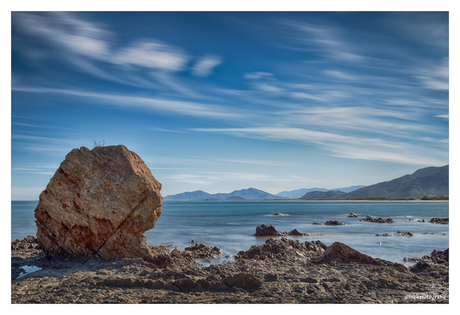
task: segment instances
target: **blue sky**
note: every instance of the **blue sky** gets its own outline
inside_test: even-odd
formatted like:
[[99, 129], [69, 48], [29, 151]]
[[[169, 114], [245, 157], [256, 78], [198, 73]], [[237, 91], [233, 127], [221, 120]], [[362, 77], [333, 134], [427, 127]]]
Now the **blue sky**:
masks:
[[367, 185], [401, 176], [426, 166], [441, 166], [449, 163], [449, 43], [448, 14], [443, 12], [158, 12], [12, 12], [11, 135], [12, 200], [36, 200], [68, 152], [83, 145], [92, 149], [94, 140], [110, 145], [123, 144], [140, 155], [163, 186], [162, 195], [167, 195], [200, 189], [212, 193], [255, 187], [271, 193], [310, 187], [334, 188], [355, 185]]

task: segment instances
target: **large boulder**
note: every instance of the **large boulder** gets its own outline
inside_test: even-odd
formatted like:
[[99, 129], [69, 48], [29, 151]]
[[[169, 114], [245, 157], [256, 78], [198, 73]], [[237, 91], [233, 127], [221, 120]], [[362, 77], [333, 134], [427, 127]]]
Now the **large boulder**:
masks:
[[120, 257], [152, 257], [152, 253], [146, 242], [145, 232], [153, 227], [160, 216], [163, 199], [160, 193], [161, 185], [153, 176], [150, 170], [138, 155], [122, 145], [117, 146], [97, 147], [91, 150], [85, 147], [74, 149], [67, 155], [45, 189], [40, 195], [38, 205], [35, 211], [38, 243], [48, 258], [59, 259], [76, 259], [85, 261], [93, 256], [104, 259]]

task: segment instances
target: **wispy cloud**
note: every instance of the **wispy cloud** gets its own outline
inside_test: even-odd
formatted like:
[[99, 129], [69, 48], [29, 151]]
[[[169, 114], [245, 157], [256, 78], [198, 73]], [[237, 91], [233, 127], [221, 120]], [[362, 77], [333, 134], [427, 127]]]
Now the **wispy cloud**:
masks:
[[370, 138], [344, 135], [300, 128], [272, 127], [254, 127], [252, 128], [200, 128], [195, 130], [201, 132], [226, 133], [238, 136], [249, 137], [278, 141], [294, 141], [306, 144], [316, 144], [330, 152], [329, 154], [333, 156], [345, 158], [394, 162], [421, 165], [443, 165], [445, 161], [434, 158], [427, 158], [424, 156], [433, 156], [428, 154], [429, 148], [424, 149], [420, 147], [414, 146], [408, 143], [389, 141], [377, 138]]
[[205, 77], [211, 74], [214, 68], [220, 64], [222, 63], [222, 58], [218, 56], [213, 55], [209, 55], [203, 57], [197, 61], [197, 62], [192, 69], [192, 74], [196, 76]]
[[212, 104], [206, 104], [184, 101], [166, 99], [150, 97], [143, 97], [128, 95], [124, 95], [108, 93], [101, 93], [64, 89], [40, 88], [17, 87], [13, 87], [12, 90], [17, 91], [33, 93], [39, 93], [62, 94], [90, 98], [114, 105], [132, 107], [139, 107], [150, 110], [156, 110], [164, 112], [170, 112], [178, 114], [190, 116], [219, 118], [226, 120], [232, 120], [245, 118], [245, 116], [239, 113], [236, 108]]
[[157, 41], [149, 40], [151, 41], [139, 41], [128, 47], [124, 47], [119, 51], [113, 54], [111, 61], [116, 64], [125, 65], [131, 65], [148, 68], [153, 68], [172, 71], [177, 71], [184, 70], [187, 62], [189, 58], [186, 53], [182, 51], [182, 49]]

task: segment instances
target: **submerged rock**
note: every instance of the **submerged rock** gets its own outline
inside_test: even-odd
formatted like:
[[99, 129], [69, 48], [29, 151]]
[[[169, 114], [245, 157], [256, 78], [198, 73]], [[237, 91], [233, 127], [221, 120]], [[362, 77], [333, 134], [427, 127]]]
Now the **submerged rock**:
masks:
[[373, 218], [369, 215], [366, 216], [366, 217], [360, 220], [361, 221], [369, 222], [380, 223], [394, 223], [394, 222], [391, 218], [383, 219], [380, 217], [376, 219]]
[[432, 223], [445, 224], [449, 224], [449, 218], [433, 218], [429, 221]]
[[154, 227], [160, 215], [163, 200], [160, 193], [161, 185], [153, 176], [148, 168], [139, 156], [122, 145], [117, 146], [97, 147], [91, 150], [84, 147], [72, 150], [66, 157], [39, 198], [39, 203], [35, 211], [38, 243], [48, 258], [59, 259], [76, 259], [85, 261], [94, 256], [105, 259], [120, 257], [149, 257], [153, 255], [146, 243], [144, 232]]

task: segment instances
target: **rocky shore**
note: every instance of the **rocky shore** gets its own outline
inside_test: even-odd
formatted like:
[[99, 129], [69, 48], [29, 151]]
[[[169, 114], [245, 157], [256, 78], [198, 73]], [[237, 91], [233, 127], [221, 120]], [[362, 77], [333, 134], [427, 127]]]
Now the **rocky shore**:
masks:
[[[149, 250], [155, 254], [155, 258], [129, 258], [105, 260], [91, 259], [85, 263], [48, 260], [39, 248], [35, 236], [12, 242], [12, 267], [11, 300], [13, 304], [36, 303], [248, 303], [449, 303], [449, 262], [448, 251], [434, 251], [431, 255], [411, 260], [417, 263], [410, 268], [363, 254], [338, 241], [329, 246], [319, 241], [304, 242], [283, 238], [269, 238], [264, 243], [239, 252], [234, 260], [205, 266], [195, 261], [195, 257], [211, 259], [222, 255], [221, 249], [203, 244], [196, 244], [182, 251], [176, 248], [172, 250], [164, 246], [149, 246]], [[42, 269], [24, 275], [29, 266]]]

